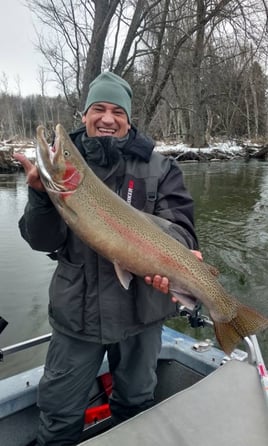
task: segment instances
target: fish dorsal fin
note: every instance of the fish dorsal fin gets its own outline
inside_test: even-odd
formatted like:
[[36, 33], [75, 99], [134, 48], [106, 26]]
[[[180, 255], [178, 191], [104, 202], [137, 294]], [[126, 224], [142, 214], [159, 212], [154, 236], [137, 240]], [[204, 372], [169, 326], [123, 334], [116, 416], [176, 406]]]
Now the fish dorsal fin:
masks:
[[120, 266], [118, 262], [114, 261], [114, 266], [116, 274], [120, 282], [124, 289], [129, 289], [129, 287], [130, 283], [133, 278], [133, 276], [129, 271], [125, 270]]

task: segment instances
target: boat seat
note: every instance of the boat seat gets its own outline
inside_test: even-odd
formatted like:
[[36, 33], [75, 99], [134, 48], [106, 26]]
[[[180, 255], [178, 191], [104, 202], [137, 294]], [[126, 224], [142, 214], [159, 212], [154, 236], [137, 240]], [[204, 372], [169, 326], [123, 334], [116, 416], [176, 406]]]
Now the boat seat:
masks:
[[203, 379], [189, 388], [178, 393], [148, 410], [96, 437], [80, 444], [84, 446], [175, 446], [260, 446], [268, 446], [268, 409], [256, 367], [246, 362], [231, 360]]

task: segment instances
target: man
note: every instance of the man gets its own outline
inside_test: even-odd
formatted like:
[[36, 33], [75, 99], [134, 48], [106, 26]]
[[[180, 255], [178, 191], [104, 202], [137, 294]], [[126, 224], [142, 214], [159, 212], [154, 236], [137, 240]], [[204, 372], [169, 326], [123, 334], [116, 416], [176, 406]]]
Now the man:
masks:
[[[37, 439], [40, 446], [58, 445], [63, 446], [77, 443], [83, 428], [83, 415], [88, 402], [88, 396], [106, 351], [112, 376], [113, 387], [110, 402], [113, 422], [118, 423], [153, 405], [157, 360], [161, 345], [161, 332], [163, 321], [177, 310], [168, 293], [168, 279], [159, 276], [142, 278], [134, 277], [129, 290], [123, 289], [117, 278], [112, 264], [85, 245], [67, 226], [57, 212], [45, 191], [36, 168], [24, 159], [20, 159], [26, 170], [29, 187], [29, 197], [24, 214], [19, 223], [21, 234], [33, 249], [48, 252], [59, 262], [49, 287], [49, 320], [54, 330], [46, 359], [45, 370], [39, 388], [40, 422]], [[184, 185], [181, 172], [175, 161], [153, 152], [154, 145], [151, 139], [140, 133], [131, 123], [131, 110], [132, 90], [127, 82], [115, 74], [108, 72], [98, 76], [90, 85], [82, 121], [84, 126], [70, 135], [74, 143], [93, 171], [113, 190], [134, 207], [162, 218], [166, 221], [166, 231], [193, 250], [198, 249], [193, 220], [193, 202]]]

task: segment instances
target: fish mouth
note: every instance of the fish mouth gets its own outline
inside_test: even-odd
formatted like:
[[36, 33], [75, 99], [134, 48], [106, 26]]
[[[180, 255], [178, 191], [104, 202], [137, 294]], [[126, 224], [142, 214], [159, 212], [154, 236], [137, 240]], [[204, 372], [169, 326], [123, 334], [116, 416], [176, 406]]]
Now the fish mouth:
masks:
[[43, 182], [47, 187], [52, 182], [52, 178], [51, 173], [53, 169], [53, 153], [50, 149], [45, 137], [45, 128], [42, 126], [38, 126], [37, 131], [37, 136], [36, 159], [36, 164], [40, 175]]
[[64, 142], [66, 139], [65, 131], [61, 125], [57, 125], [55, 131], [55, 139], [53, 147], [49, 146], [45, 136], [45, 129], [42, 125], [37, 128], [37, 139], [36, 162], [43, 184], [48, 192], [64, 194], [68, 195], [76, 191], [79, 180], [79, 174], [73, 165], [64, 159]]

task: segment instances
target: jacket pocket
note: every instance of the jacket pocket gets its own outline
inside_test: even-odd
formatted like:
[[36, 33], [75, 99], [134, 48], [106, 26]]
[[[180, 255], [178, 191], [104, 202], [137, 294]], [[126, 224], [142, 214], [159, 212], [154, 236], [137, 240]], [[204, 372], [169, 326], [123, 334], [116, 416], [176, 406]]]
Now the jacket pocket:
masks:
[[72, 331], [77, 332], [82, 331], [84, 327], [83, 318], [85, 288], [84, 265], [82, 264], [73, 264], [64, 259], [60, 258], [49, 288], [49, 314], [57, 323]]
[[176, 314], [177, 310], [176, 304], [171, 301], [171, 296], [156, 290], [151, 286], [145, 284], [142, 279], [137, 278], [135, 283], [136, 307], [137, 314], [139, 322], [146, 325], [155, 322], [159, 321], [164, 320]]

